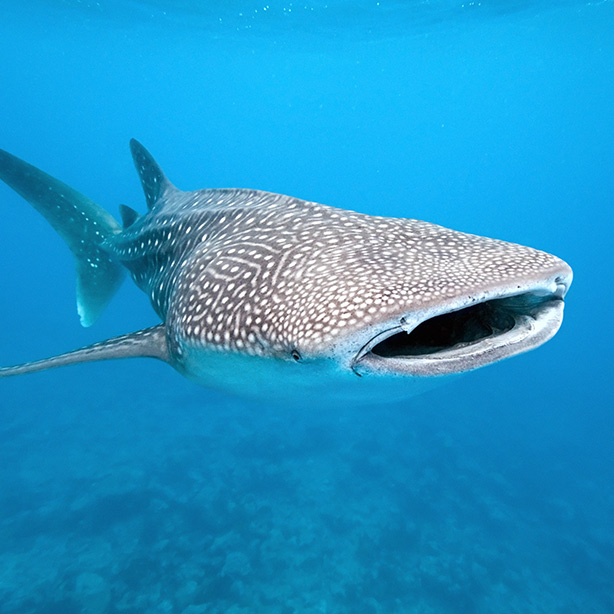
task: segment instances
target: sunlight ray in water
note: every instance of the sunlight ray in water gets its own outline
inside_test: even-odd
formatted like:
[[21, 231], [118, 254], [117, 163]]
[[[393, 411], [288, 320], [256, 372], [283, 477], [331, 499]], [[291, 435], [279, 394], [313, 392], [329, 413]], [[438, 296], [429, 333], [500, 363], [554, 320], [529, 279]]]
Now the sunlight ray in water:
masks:
[[517, 14], [533, 15], [541, 11], [559, 10], [567, 6], [583, 7], [589, 4], [584, 0], [327, 0], [298, 0], [294, 2], [271, 0], [233, 0], [221, 3], [204, 0], [183, 0], [171, 3], [161, 0], [132, 0], [128, 2], [120, 0], [44, 0], [63, 9], [76, 9], [97, 18], [180, 24], [186, 27], [203, 29], [218, 33], [238, 32], [267, 36], [271, 35], [292, 37], [298, 34], [319, 35], [342, 39], [371, 38], [423, 34], [436, 27], [462, 27], [480, 20], [501, 19]]

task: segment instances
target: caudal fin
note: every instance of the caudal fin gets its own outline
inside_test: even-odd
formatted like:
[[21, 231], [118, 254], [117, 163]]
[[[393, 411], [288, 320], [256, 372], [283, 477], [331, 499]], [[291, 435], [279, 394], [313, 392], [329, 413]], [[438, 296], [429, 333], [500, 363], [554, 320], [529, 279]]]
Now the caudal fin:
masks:
[[77, 306], [82, 326], [91, 326], [98, 318], [121, 284], [124, 272], [123, 267], [112, 259], [102, 246], [104, 239], [122, 231], [120, 225], [110, 214], [90, 199], [39, 169], [0, 149], [0, 178], [17, 192], [45, 217], [67, 244], [75, 256], [77, 279]]

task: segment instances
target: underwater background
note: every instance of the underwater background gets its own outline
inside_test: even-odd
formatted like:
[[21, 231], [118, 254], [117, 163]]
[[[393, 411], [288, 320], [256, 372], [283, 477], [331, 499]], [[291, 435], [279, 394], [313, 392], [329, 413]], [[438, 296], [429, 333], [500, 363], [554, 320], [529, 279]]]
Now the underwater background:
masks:
[[[614, 155], [614, 1], [549, 0], [226, 1], [1, 0], [0, 29], [0, 146], [68, 183], [116, 214], [119, 202], [144, 210], [144, 199], [126, 144], [134, 136], [149, 148], [173, 182], [181, 188], [244, 187], [264, 189], [374, 214], [417, 218], [550, 251], [569, 262], [575, 273], [561, 332], [538, 350], [478, 371], [404, 403], [325, 409], [250, 403], [197, 387], [157, 361], [137, 360], [84, 365], [0, 382], [0, 614], [435, 613], [614, 613], [614, 374], [612, 354]], [[81, 329], [76, 312], [72, 255], [44, 220], [5, 185], [0, 185], [0, 365], [33, 360], [157, 323], [146, 297], [127, 282], [94, 328]]]

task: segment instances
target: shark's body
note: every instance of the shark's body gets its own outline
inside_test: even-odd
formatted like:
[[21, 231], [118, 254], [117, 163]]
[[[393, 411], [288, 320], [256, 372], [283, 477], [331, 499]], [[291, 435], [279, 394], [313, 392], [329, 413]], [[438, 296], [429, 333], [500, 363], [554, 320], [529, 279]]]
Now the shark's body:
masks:
[[183, 192], [174, 187], [142, 145], [132, 140], [132, 153], [144, 188], [149, 211], [141, 217], [130, 208], [122, 207], [123, 228], [99, 206], [60, 182], [6, 152], [0, 152], [0, 177], [43, 213], [70, 246], [77, 260], [78, 306], [83, 325], [92, 324], [110, 300], [127, 268], [136, 284], [147, 293], [163, 324], [44, 361], [0, 370], [1, 377], [79, 362], [133, 356], [152, 356], [166, 361], [184, 375], [204, 385], [229, 389], [240, 394], [301, 396], [325, 393], [360, 397], [394, 387], [402, 394], [412, 393], [409, 381], [467, 371], [538, 346], [556, 333], [562, 320], [563, 298], [573, 278], [570, 267], [555, 256], [527, 247], [463, 233], [418, 220], [375, 217], [257, 190], [218, 189]]

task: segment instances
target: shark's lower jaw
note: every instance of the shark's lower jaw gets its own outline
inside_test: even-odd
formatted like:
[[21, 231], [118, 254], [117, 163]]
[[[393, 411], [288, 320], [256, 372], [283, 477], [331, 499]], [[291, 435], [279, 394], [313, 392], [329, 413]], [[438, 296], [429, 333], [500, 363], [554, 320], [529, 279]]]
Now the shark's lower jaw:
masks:
[[359, 376], [373, 373], [383, 375], [424, 376], [447, 375], [469, 371], [537, 347], [551, 338], [562, 324], [564, 305], [563, 296], [567, 288], [561, 288], [555, 292], [535, 291], [483, 300], [432, 316], [410, 325], [402, 318], [397, 326], [381, 332], [362, 348], [353, 361], [352, 368]]

